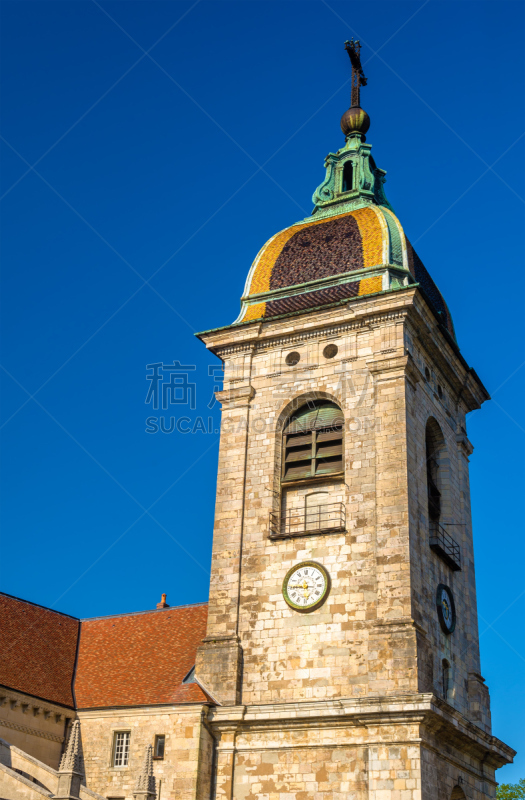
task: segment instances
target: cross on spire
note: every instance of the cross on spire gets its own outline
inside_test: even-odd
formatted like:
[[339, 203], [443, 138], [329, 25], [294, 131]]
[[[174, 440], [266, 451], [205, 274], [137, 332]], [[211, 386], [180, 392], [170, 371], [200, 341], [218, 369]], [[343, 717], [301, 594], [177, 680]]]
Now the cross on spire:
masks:
[[345, 41], [345, 47], [350, 59], [352, 68], [351, 87], [351, 107], [360, 107], [360, 87], [367, 85], [367, 80], [364, 73], [360, 57], [361, 45], [359, 40]]

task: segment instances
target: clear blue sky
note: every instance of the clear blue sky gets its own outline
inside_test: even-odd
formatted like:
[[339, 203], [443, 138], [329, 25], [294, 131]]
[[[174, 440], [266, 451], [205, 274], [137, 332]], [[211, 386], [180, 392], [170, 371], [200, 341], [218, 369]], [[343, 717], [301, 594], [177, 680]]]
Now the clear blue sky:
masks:
[[146, 434], [146, 364], [175, 361], [196, 366], [197, 406], [190, 416], [219, 417], [207, 408], [214, 385], [207, 368], [215, 362], [192, 332], [230, 323], [236, 317], [247, 271], [259, 248], [273, 233], [310, 213], [312, 192], [323, 178], [323, 157], [343, 144], [338, 121], [349, 103], [348, 60], [342, 43], [354, 34], [361, 38], [369, 83], [361, 99], [373, 122], [368, 136], [377, 164], [388, 171], [387, 193], [406, 230], [450, 305], [462, 351], [495, 399], [470, 416], [469, 435], [475, 447], [471, 469], [483, 673], [491, 690], [494, 733], [521, 751], [517, 764], [498, 773], [503, 782], [525, 777], [523, 592], [524, 354], [523, 341], [524, 284], [525, 113], [524, 3], [520, 2], [221, 2], [2, 2], [2, 231], [3, 235], [1, 388], [2, 396], [2, 590], [83, 617], [152, 608], [165, 590], [172, 605], [207, 599], [217, 454], [215, 434]]

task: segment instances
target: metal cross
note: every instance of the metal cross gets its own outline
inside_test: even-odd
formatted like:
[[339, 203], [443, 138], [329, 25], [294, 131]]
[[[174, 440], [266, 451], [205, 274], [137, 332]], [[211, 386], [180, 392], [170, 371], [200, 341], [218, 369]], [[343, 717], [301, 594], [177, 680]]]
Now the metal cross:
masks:
[[367, 80], [364, 74], [360, 57], [361, 45], [358, 40], [353, 40], [345, 42], [345, 47], [350, 59], [352, 68], [351, 89], [351, 107], [360, 106], [360, 87], [367, 85]]

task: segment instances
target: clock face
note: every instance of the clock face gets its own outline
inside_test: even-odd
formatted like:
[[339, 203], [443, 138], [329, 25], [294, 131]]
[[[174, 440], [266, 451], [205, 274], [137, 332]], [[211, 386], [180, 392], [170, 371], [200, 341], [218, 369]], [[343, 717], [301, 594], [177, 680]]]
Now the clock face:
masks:
[[319, 607], [327, 597], [330, 586], [329, 574], [322, 565], [312, 561], [307, 561], [293, 567], [288, 572], [283, 583], [283, 596], [289, 606], [295, 610], [303, 612], [311, 611]]
[[456, 622], [456, 616], [454, 600], [450, 588], [443, 584], [439, 584], [437, 591], [436, 598], [439, 621], [442, 629], [447, 634], [451, 634], [454, 630]]

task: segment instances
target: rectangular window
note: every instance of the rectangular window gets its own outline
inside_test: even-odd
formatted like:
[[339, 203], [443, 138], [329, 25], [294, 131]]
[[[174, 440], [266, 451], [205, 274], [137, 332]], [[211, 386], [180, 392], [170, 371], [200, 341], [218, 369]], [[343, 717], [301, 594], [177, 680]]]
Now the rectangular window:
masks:
[[154, 754], [154, 759], [164, 759], [165, 747], [165, 735], [155, 735]]
[[114, 749], [113, 766], [118, 767], [127, 766], [129, 761], [130, 732], [116, 732], [114, 736]]

